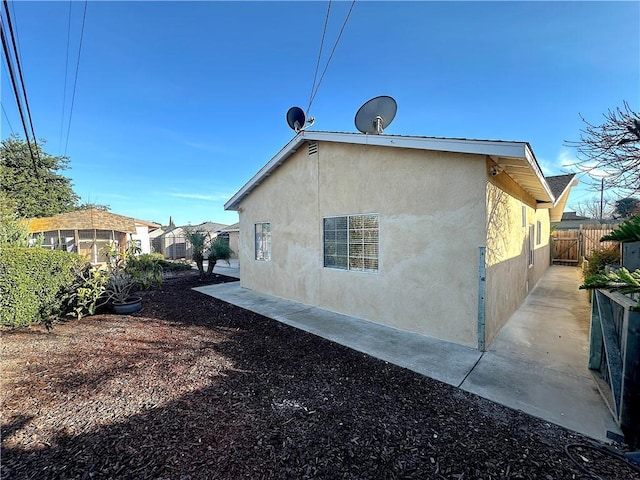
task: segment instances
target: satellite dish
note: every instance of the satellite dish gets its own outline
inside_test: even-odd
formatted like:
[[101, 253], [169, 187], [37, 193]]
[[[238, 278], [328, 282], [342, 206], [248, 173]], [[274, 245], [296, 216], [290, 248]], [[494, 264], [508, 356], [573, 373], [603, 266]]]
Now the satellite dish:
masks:
[[304, 112], [301, 108], [297, 107], [291, 107], [288, 111], [286, 115], [287, 122], [290, 128], [297, 132], [303, 129], [306, 122], [306, 117]]
[[397, 112], [397, 103], [391, 96], [378, 96], [368, 101], [360, 107], [355, 117], [355, 124], [357, 129], [362, 133], [381, 134], [385, 128], [391, 124]]

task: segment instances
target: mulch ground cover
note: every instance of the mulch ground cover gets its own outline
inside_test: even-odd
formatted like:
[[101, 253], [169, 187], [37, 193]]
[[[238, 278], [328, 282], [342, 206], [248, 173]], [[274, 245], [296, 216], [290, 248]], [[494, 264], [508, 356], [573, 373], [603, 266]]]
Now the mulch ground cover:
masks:
[[[143, 310], [127, 317], [106, 313], [57, 324], [51, 332], [41, 327], [2, 332], [2, 442], [1, 473], [3, 479], [290, 479], [322, 478], [327, 479], [590, 479], [589, 471], [608, 479], [640, 478], [638, 472], [599, 449], [589, 448], [590, 440], [555, 425], [493, 403], [463, 391], [193, 291], [190, 287], [202, 285], [194, 272], [166, 280], [161, 288], [144, 293]], [[211, 283], [234, 280], [218, 275]]]

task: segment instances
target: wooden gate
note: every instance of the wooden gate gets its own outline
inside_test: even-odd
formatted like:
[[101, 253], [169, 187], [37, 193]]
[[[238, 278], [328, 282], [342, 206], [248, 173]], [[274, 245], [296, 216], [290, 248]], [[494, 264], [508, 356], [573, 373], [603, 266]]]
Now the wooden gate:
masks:
[[581, 225], [579, 229], [565, 230], [556, 230], [552, 232], [552, 258], [553, 264], [560, 265], [577, 265], [581, 263], [583, 257], [590, 258], [592, 251], [604, 248], [618, 248], [618, 242], [600, 242], [601, 237], [608, 234], [618, 225]]
[[581, 247], [581, 230], [564, 230], [562, 231], [554, 231], [552, 239], [552, 254], [553, 264], [558, 265], [578, 265], [580, 259]]

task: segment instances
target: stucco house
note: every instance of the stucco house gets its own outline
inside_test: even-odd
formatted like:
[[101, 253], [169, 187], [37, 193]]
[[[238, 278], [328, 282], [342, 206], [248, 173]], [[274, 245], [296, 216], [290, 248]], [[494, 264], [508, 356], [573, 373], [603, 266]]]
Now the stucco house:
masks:
[[226, 227], [222, 229], [218, 230], [218, 237], [225, 239], [228, 243], [232, 251], [231, 258], [238, 258], [239, 244], [239, 223], [235, 223]]
[[572, 175], [544, 178], [529, 143], [428, 137], [301, 131], [243, 186], [224, 206], [239, 213], [239, 248], [241, 287], [413, 332], [484, 350], [550, 265], [550, 220], [559, 220], [574, 180]]
[[150, 232], [161, 226], [158, 224], [97, 209], [86, 209], [60, 214], [50, 217], [31, 218], [28, 222], [28, 231], [34, 241], [41, 236], [43, 240], [42, 246], [46, 248], [59, 249], [77, 253], [84, 256], [93, 263], [103, 263], [107, 260], [106, 250], [111, 243], [115, 243], [125, 249], [131, 242], [135, 242], [140, 248], [142, 253], [151, 253]]

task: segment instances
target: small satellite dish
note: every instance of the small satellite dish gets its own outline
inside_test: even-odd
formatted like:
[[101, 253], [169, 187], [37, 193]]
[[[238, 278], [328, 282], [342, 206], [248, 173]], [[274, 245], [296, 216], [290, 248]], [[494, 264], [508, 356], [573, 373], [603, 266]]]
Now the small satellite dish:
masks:
[[306, 121], [306, 117], [304, 112], [301, 108], [297, 107], [291, 107], [288, 111], [286, 115], [287, 122], [290, 128], [294, 130], [296, 133], [303, 129], [305, 125]]
[[360, 107], [355, 117], [355, 124], [357, 129], [362, 133], [381, 134], [385, 128], [391, 124], [397, 112], [397, 103], [391, 96], [378, 96], [368, 101]]

